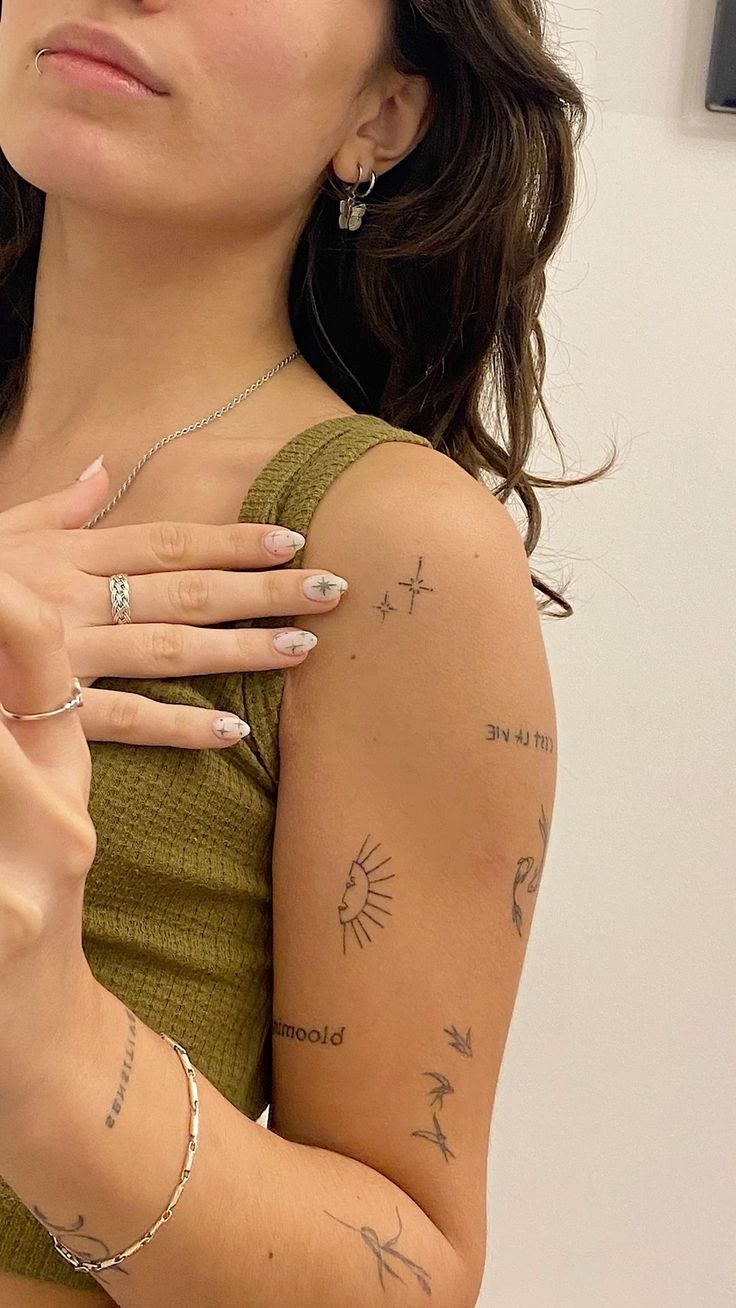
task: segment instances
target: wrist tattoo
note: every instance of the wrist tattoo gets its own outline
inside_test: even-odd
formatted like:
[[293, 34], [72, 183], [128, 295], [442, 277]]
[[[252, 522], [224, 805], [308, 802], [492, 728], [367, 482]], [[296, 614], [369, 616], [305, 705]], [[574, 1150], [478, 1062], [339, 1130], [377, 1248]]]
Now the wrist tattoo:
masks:
[[113, 1128], [116, 1124], [117, 1119], [121, 1113], [126, 1092], [130, 1079], [134, 1055], [137, 1028], [136, 1023], [136, 1015], [126, 1006], [125, 1010], [128, 1020], [128, 1033], [123, 1066], [121, 1070], [117, 1091], [110, 1111], [105, 1120], [105, 1125], [109, 1128]]
[[[61, 1225], [53, 1223], [35, 1204], [31, 1211], [50, 1233], [54, 1234], [62, 1244], [84, 1262], [104, 1261], [113, 1256], [111, 1247], [101, 1238], [93, 1235], [85, 1228], [85, 1219], [83, 1215], [78, 1215], [73, 1224]], [[125, 1276], [130, 1276], [132, 1272], [126, 1267], [119, 1265], [89, 1274], [103, 1286], [107, 1283], [107, 1278], [111, 1272]]]

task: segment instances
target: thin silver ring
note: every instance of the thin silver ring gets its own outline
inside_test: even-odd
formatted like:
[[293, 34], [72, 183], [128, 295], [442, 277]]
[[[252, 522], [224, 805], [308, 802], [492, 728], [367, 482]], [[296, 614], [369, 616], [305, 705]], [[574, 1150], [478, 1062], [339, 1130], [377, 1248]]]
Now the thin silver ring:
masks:
[[113, 624], [124, 624], [132, 622], [130, 606], [130, 594], [129, 579], [126, 574], [115, 574], [109, 578], [109, 587], [111, 602]]
[[54, 53], [50, 48], [45, 48], [40, 50], [36, 56], [34, 61], [36, 68], [37, 72], [42, 76], [40, 67], [39, 69], [38, 61], [41, 55], [47, 53]]
[[26, 714], [11, 712], [0, 702], [0, 712], [6, 719], [30, 721], [47, 718], [81, 707], [83, 703], [81, 682], [75, 676], [73, 680], [72, 695], [64, 704], [57, 708], [45, 712]]

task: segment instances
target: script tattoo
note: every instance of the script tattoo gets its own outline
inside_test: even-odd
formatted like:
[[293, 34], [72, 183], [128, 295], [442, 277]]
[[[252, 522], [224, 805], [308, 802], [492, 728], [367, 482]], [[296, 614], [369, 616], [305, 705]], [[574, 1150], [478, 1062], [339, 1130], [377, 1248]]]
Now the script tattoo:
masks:
[[543, 846], [541, 857], [536, 865], [533, 856], [526, 856], [518, 860], [516, 873], [514, 879], [512, 898], [512, 920], [521, 938], [522, 932], [522, 917], [521, 908], [516, 899], [516, 892], [518, 887], [526, 883], [527, 893], [531, 894], [537, 892], [545, 859], [549, 831], [547, 818], [543, 806], [538, 824]]
[[391, 916], [391, 911], [383, 902], [393, 898], [387, 891], [373, 889], [376, 884], [383, 884], [392, 879], [394, 874], [389, 874], [379, 877], [374, 874], [391, 859], [387, 858], [370, 869], [366, 864], [379, 846], [380, 842], [366, 853], [365, 848], [370, 838], [368, 834], [357, 857], [352, 863], [344, 891], [343, 898], [338, 907], [339, 920], [343, 929], [343, 953], [347, 953], [347, 936], [351, 933], [363, 949], [364, 939], [371, 943], [372, 937], [366, 925], [366, 919], [382, 929], [385, 923], [371, 914], [378, 913]]
[[135, 1048], [136, 1030], [136, 1015], [126, 1007], [126, 1012], [128, 1020], [128, 1037], [125, 1053], [125, 1060], [121, 1071], [117, 1092], [110, 1111], [105, 1120], [105, 1124], [108, 1128], [112, 1128], [116, 1125], [116, 1121], [121, 1112], [126, 1091], [129, 1082]]
[[334, 1030], [330, 1033], [329, 1025], [325, 1024], [322, 1028], [305, 1024], [297, 1025], [285, 1022], [275, 1016], [272, 1019], [272, 1035], [311, 1045], [318, 1044], [325, 1046], [339, 1047], [343, 1045], [345, 1026]]
[[[409, 615], [413, 614], [415, 601], [420, 594], [433, 592], [434, 588], [424, 584], [422, 576], [422, 569], [424, 562], [424, 557], [420, 555], [417, 565], [415, 575], [408, 580], [397, 582], [398, 586], [406, 588], [411, 595], [409, 611]], [[382, 625], [388, 613], [398, 612], [397, 608], [392, 604], [387, 589], [381, 604], [373, 607], [382, 614]]]
[[531, 745], [534, 750], [546, 753], [554, 753], [554, 743], [553, 738], [539, 730], [535, 730], [532, 734], [528, 729], [519, 728], [512, 734], [511, 728], [494, 723], [486, 723], [487, 734], [486, 739], [492, 742], [501, 741], [505, 743], [513, 743], [527, 748]]
[[[35, 1204], [32, 1209], [33, 1214], [53, 1233], [59, 1237], [61, 1243], [84, 1262], [104, 1261], [113, 1256], [109, 1245], [99, 1237], [92, 1236], [89, 1232], [83, 1230], [85, 1219], [80, 1214], [74, 1224], [65, 1226], [53, 1224], [49, 1219]], [[106, 1282], [105, 1278], [109, 1272], [116, 1272], [127, 1277], [131, 1274], [128, 1268], [121, 1266], [114, 1266], [92, 1274], [103, 1286]], [[74, 1236], [75, 1245], [63, 1237]]]
[[396, 1235], [382, 1243], [374, 1229], [368, 1226], [356, 1227], [338, 1218], [327, 1210], [323, 1211], [347, 1228], [358, 1232], [366, 1245], [376, 1259], [379, 1279], [381, 1286], [385, 1291], [384, 1270], [399, 1281], [405, 1283], [403, 1278], [389, 1262], [389, 1258], [398, 1259], [416, 1278], [423, 1292], [431, 1297], [430, 1273], [398, 1250], [395, 1246], [402, 1232], [402, 1224], [397, 1206], [395, 1210], [399, 1225], [399, 1229]]

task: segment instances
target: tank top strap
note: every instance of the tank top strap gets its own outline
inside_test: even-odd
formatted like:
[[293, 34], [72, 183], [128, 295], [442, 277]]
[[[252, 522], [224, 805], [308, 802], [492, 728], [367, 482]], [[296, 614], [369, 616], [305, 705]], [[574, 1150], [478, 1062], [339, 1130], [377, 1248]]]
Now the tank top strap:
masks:
[[403, 441], [432, 447], [431, 442], [422, 436], [393, 426], [373, 414], [339, 415], [319, 423], [301, 432], [286, 443], [258, 474], [242, 504], [238, 521], [281, 524], [304, 534], [316, 508], [329, 486], [347, 466], [375, 445], [388, 441]]
[[[238, 522], [274, 523], [307, 534], [313, 514], [328, 488], [350, 464], [374, 446], [386, 441], [401, 441], [434, 447], [425, 437], [394, 426], [375, 416], [358, 414], [330, 419], [305, 430], [282, 447], [256, 478], [242, 504]], [[242, 673], [243, 712], [252, 732], [243, 743], [260, 765], [268, 788], [275, 795], [279, 773], [279, 720], [286, 670], [268, 669]], [[274, 628], [291, 625], [294, 617], [279, 616], [243, 620], [225, 625], [236, 627]], [[287, 567], [300, 567], [303, 551], [299, 551]]]

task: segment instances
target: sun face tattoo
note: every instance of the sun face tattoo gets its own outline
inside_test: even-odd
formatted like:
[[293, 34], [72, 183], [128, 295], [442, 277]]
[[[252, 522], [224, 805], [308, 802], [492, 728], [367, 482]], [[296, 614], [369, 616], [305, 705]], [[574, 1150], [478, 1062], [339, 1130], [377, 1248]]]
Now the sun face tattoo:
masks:
[[375, 874], [390, 860], [389, 856], [371, 868], [366, 865], [379, 846], [380, 842], [367, 852], [365, 847], [370, 839], [370, 834], [364, 842], [357, 859], [353, 860], [345, 886], [343, 898], [338, 907], [339, 920], [343, 930], [343, 953], [347, 953], [347, 939], [350, 934], [361, 947], [373, 940], [365, 920], [383, 929], [385, 924], [376, 914], [391, 916], [391, 911], [387, 904], [394, 897], [386, 890], [373, 888], [379, 884], [383, 886], [392, 879], [394, 874], [388, 874], [380, 877]]

